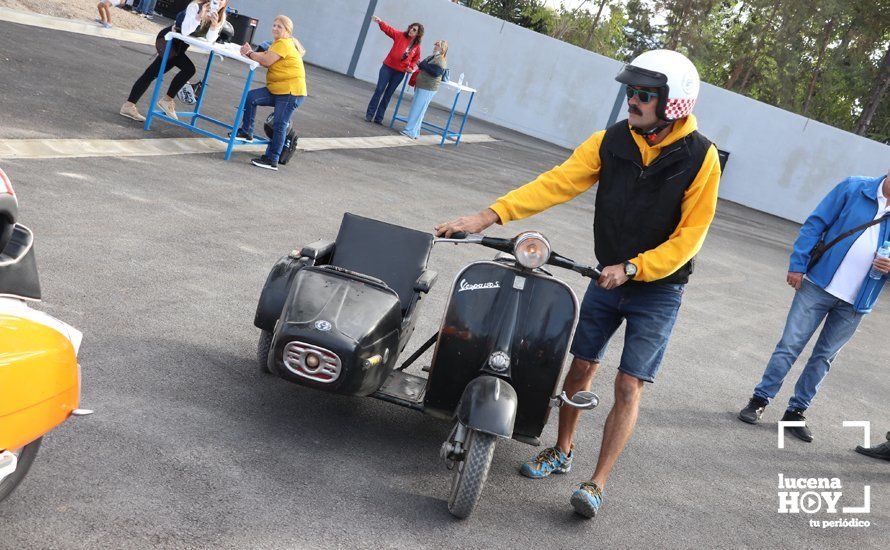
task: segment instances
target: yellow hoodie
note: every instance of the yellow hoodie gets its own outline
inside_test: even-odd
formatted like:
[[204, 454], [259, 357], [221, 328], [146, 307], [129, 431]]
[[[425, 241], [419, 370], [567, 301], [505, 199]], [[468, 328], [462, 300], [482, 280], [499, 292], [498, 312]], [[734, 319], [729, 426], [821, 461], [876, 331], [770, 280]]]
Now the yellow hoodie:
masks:
[[[629, 259], [638, 269], [635, 280], [647, 282], [661, 279], [670, 275], [685, 264], [700, 250], [715, 212], [720, 174], [719, 160], [716, 148], [712, 145], [708, 150], [702, 165], [693, 182], [685, 193], [681, 206], [680, 222], [667, 241], [655, 248]], [[578, 147], [564, 163], [540, 175], [533, 181], [501, 197], [489, 207], [498, 215], [502, 224], [531, 216], [555, 205], [565, 202], [586, 191], [598, 182], [601, 165], [600, 148], [605, 133], [604, 129], [594, 134]], [[632, 131], [632, 136], [640, 151], [644, 165], [648, 166], [657, 158], [663, 148], [697, 130], [697, 121], [693, 114], [677, 122], [666, 138], [657, 145], [649, 146], [643, 137]]]

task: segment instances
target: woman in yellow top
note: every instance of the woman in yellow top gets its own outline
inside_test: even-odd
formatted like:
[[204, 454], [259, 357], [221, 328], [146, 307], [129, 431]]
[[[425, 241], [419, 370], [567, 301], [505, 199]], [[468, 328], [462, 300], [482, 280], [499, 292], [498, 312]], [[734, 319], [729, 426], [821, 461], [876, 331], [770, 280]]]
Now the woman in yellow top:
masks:
[[272, 31], [274, 41], [266, 52], [255, 52], [248, 43], [241, 47], [241, 54], [267, 68], [266, 87], [251, 90], [247, 96], [243, 118], [237, 137], [246, 141], [252, 141], [255, 115], [257, 106], [274, 106], [273, 136], [263, 155], [251, 161], [253, 165], [277, 171], [278, 160], [284, 145], [287, 128], [293, 113], [303, 102], [307, 94], [306, 78], [303, 57], [305, 50], [297, 39], [293, 37], [293, 21], [286, 16], [280, 15], [273, 20]]

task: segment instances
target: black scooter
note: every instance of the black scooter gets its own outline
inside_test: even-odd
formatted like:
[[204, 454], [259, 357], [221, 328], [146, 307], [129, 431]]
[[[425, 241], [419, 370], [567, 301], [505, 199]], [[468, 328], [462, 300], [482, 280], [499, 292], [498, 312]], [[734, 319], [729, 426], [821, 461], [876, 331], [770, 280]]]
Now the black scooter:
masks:
[[[601, 272], [552, 252], [549, 243], [540, 233], [524, 232], [512, 239], [459, 234], [449, 239], [435, 239], [430, 234], [346, 213], [335, 242], [314, 242], [276, 262], [261, 293], [254, 324], [262, 330], [257, 350], [260, 368], [295, 383], [334, 393], [372, 397], [454, 421], [454, 427], [439, 453], [454, 473], [448, 507], [452, 514], [463, 519], [471, 514], [481, 495], [498, 438], [513, 439], [536, 446], [552, 407], [563, 405], [592, 410], [599, 402], [592, 392], [556, 396], [557, 386], [578, 315], [578, 300], [570, 287], [545, 270], [545, 264], [569, 269], [596, 279]], [[431, 289], [438, 275], [426, 266], [433, 243], [478, 244], [500, 251], [495, 260], [470, 263], [456, 276], [440, 330], [401, 365], [395, 364], [414, 330], [420, 298]], [[432, 345], [436, 345], [427, 378], [404, 371]]]

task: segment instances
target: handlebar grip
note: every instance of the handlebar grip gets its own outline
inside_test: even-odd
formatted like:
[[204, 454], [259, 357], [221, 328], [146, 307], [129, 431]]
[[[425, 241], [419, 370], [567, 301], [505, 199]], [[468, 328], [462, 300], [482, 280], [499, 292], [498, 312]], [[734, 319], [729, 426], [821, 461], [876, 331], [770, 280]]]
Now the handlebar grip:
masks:
[[455, 239], [462, 240], [466, 238], [468, 234], [466, 232], [460, 231], [452, 234], [450, 238]]
[[600, 266], [593, 268], [588, 266], [580, 267], [579, 271], [583, 276], [588, 277], [595, 280], [599, 279], [602, 274]]

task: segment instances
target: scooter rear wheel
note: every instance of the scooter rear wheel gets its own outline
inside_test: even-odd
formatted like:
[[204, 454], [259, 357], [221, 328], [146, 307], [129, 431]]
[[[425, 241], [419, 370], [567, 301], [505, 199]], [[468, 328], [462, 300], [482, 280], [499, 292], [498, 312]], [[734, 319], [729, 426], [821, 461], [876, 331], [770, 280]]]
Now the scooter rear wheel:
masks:
[[268, 359], [271, 348], [273, 337], [273, 333], [262, 329], [259, 339], [257, 349], [257, 358], [259, 367], [262, 372], [268, 373], [272, 373], [268, 366]]
[[451, 493], [448, 503], [448, 508], [451, 514], [462, 519], [471, 515], [480, 498], [489, 470], [497, 440], [495, 436], [473, 430], [468, 430], [468, 435], [464, 444], [465, 452], [465, 458], [454, 466]]
[[27, 473], [36, 456], [43, 438], [39, 438], [34, 441], [17, 450], [11, 451], [17, 455], [17, 466], [15, 471], [11, 474], [0, 480], [0, 503], [17, 487]]

